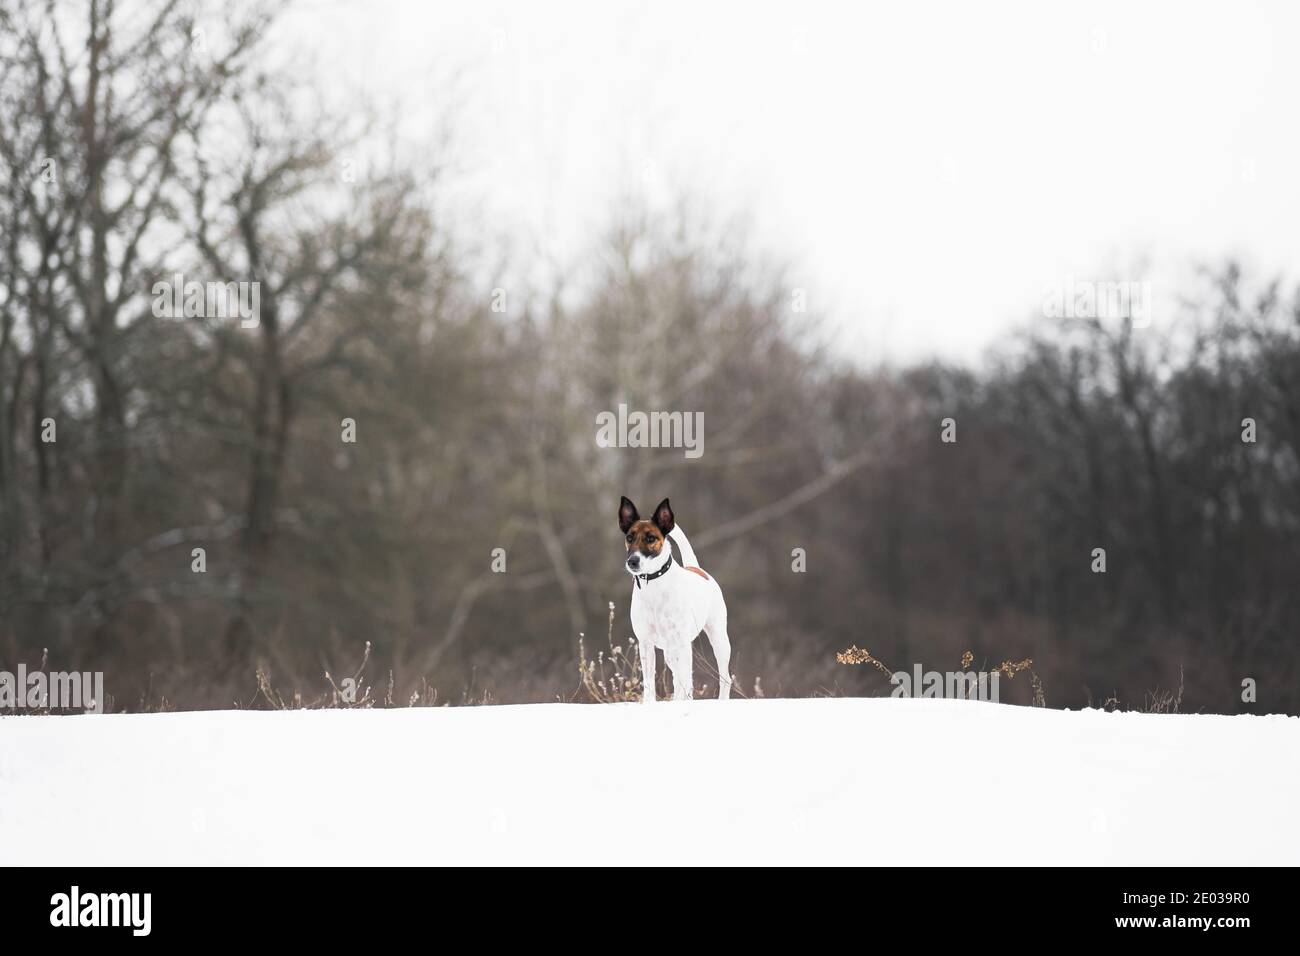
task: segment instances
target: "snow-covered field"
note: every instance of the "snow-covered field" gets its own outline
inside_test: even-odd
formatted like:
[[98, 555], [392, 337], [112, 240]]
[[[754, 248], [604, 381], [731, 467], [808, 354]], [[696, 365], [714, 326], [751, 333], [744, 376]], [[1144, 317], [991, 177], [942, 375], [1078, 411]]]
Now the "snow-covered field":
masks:
[[542, 705], [373, 711], [211, 712], [118, 716], [0, 718], [0, 864], [495, 863], [875, 863], [1300, 864], [1300, 719], [1280, 717], [1163, 716], [1052, 711], [949, 700], [805, 699], [604, 706]]

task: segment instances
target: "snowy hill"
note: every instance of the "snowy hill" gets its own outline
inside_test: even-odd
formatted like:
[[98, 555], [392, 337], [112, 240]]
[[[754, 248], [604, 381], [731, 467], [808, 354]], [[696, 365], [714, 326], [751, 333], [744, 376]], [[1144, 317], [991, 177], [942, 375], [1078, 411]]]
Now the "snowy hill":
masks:
[[333, 863], [672, 863], [683, 862], [1221, 864], [1300, 863], [1300, 719], [1283, 717], [1164, 716], [1052, 711], [949, 700], [805, 699], [604, 706], [543, 705], [374, 711], [210, 712], [118, 716], [0, 718], [0, 861], [6, 864]]

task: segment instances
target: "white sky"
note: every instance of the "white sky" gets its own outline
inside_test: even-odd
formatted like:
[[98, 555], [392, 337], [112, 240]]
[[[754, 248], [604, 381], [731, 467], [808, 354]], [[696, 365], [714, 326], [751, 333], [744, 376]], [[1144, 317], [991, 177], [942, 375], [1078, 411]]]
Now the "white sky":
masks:
[[1007, 326], [1039, 314], [1046, 287], [1065, 278], [1152, 279], [1159, 294], [1190, 263], [1237, 255], [1263, 274], [1294, 271], [1300, 216], [1300, 5], [1281, 3], [828, 3], [420, 2], [416, 0], [305, 0], [275, 44], [312, 50], [330, 88], [403, 103], [403, 122], [427, 130], [453, 106], [459, 193], [473, 202], [484, 242], [507, 237], [518, 247], [576, 257], [631, 184], [661, 199], [681, 188], [706, 199], [719, 218], [748, 217], [758, 246], [792, 262], [813, 310], [827, 313], [852, 356], [868, 364], [930, 355], [972, 359]]

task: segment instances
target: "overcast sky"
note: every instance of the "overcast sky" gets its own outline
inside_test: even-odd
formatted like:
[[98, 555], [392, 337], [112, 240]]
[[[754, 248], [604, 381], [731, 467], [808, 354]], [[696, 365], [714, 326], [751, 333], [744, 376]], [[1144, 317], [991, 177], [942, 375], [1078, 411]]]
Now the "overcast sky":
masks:
[[523, 249], [545, 240], [562, 256], [575, 256], [630, 185], [661, 199], [682, 189], [706, 198], [719, 217], [748, 216], [757, 245], [792, 261], [812, 307], [829, 315], [842, 343], [863, 361], [974, 357], [1003, 330], [1038, 313], [1047, 287], [1065, 278], [1148, 279], [1169, 285], [1189, 263], [1236, 254], [1262, 273], [1293, 271], [1300, 211], [1299, 5], [1282, 3], [809, 3], [548, 3], [416, 0], [308, 0], [286, 25], [323, 67], [327, 84], [385, 101], [400, 97], [412, 129], [427, 128], [454, 100], [459, 189], [481, 213], [483, 238], [508, 235]]

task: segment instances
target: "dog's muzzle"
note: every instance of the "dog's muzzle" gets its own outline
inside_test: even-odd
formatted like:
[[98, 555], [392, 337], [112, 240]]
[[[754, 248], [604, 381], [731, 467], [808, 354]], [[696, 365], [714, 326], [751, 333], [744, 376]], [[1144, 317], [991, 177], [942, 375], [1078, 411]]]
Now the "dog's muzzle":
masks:
[[659, 570], [652, 572], [643, 572], [644, 563], [639, 554], [629, 556], [626, 567], [632, 575], [638, 589], [646, 584], [663, 576], [668, 572], [673, 564], [672, 554], [668, 554], [665, 561]]

